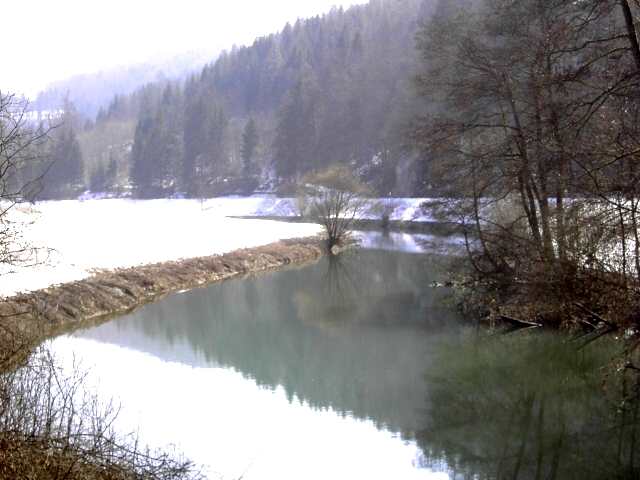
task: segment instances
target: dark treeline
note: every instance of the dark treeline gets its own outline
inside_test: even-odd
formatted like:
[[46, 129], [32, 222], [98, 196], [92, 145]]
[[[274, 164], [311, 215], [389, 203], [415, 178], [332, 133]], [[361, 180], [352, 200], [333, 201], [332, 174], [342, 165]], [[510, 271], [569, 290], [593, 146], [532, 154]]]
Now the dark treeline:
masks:
[[[109, 107], [100, 111], [95, 120], [76, 121], [84, 168], [84, 188], [118, 191], [128, 187], [139, 197], [212, 195], [235, 189], [251, 191], [260, 184], [283, 186], [292, 183], [306, 173], [338, 163], [349, 164], [380, 193], [415, 193], [421, 182], [412, 174], [416, 157], [406, 146], [405, 128], [415, 113], [411, 82], [412, 75], [417, 71], [416, 33], [422, 20], [430, 15], [434, 0], [375, 0], [367, 5], [333, 10], [328, 14], [286, 25], [280, 33], [257, 39], [252, 46], [233, 49], [184, 82], [154, 82], [127, 96], [116, 96]], [[55, 188], [62, 193], [70, 188]]]

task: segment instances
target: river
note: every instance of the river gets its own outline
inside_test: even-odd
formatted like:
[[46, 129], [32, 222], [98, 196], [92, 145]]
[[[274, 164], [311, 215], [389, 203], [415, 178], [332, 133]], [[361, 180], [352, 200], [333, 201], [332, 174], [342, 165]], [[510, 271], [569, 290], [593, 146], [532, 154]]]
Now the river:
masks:
[[312, 479], [581, 478], [611, 478], [593, 473], [634, 472], [637, 415], [619, 431], [610, 426], [620, 424], [610, 405], [620, 398], [597, 395], [602, 369], [609, 365], [615, 349], [606, 341], [579, 351], [554, 336], [487, 336], [462, 323], [449, 290], [431, 287], [433, 282], [446, 277], [443, 255], [428, 253], [424, 238], [371, 236], [365, 248], [311, 265], [216, 284], [206, 288], [176, 294], [108, 323], [54, 339], [49, 345], [65, 368], [77, 367], [88, 370], [87, 386], [101, 398], [122, 405], [116, 426], [121, 432], [137, 431], [142, 442], [158, 448], [173, 448], [198, 464], [210, 478], [279, 479], [308, 478]]

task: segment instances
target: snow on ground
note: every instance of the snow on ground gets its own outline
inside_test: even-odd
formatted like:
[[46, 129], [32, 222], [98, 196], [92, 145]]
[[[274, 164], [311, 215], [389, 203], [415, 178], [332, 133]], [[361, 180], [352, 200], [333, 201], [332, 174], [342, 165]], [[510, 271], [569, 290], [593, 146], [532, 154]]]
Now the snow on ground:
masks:
[[[224, 253], [238, 249], [264, 245], [281, 239], [310, 236], [321, 232], [318, 225], [225, 218], [231, 215], [253, 215], [256, 209], [266, 209], [264, 199], [247, 199], [214, 199], [203, 202], [196, 200], [159, 200], [141, 201], [117, 199], [105, 200], [44, 202], [33, 205], [20, 205], [11, 210], [10, 218], [23, 233], [24, 242], [41, 250], [27, 260], [37, 266], [0, 267], [0, 297], [86, 278], [95, 270], [117, 268]], [[272, 209], [277, 207], [277, 199], [271, 199]]]
[[[218, 211], [223, 211], [226, 216], [286, 217], [299, 216], [298, 202], [295, 198], [279, 197], [273, 194], [256, 194], [249, 196], [228, 196], [204, 200], [202, 204], [204, 209], [214, 209]], [[374, 198], [369, 201], [360, 218], [367, 219], [381, 219], [383, 212], [389, 213], [390, 220], [401, 221], [430, 222], [436, 220], [428, 209], [422, 205], [435, 199], [423, 198]], [[86, 193], [79, 198], [84, 201], [101, 200], [109, 197], [107, 193]]]
[[[228, 216], [273, 216], [290, 217], [299, 215], [296, 199], [292, 198], [282, 198], [266, 194], [246, 197], [231, 196], [205, 200], [204, 207], [225, 211]], [[426, 222], [435, 220], [422, 206], [429, 199], [423, 198], [380, 198], [382, 199], [371, 199], [369, 208], [360, 217], [364, 219], [381, 219], [382, 211], [388, 211], [390, 215], [390, 220]]]
[[295, 198], [280, 198], [273, 195], [254, 195], [247, 197], [242, 197], [232, 196], [209, 199], [204, 202], [205, 208], [210, 208], [223, 211], [229, 216], [263, 216], [286, 217], [293, 217], [298, 215], [298, 209]]

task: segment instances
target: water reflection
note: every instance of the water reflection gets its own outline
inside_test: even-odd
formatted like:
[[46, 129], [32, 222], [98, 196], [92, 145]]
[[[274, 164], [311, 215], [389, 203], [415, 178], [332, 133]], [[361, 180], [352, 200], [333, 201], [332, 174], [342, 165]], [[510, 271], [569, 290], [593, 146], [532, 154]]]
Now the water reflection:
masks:
[[398, 252], [356, 251], [336, 261], [326, 258], [315, 265], [221, 283], [208, 288], [169, 297], [125, 317], [51, 342], [53, 351], [70, 366], [76, 358], [91, 371], [89, 388], [123, 405], [117, 424], [122, 432], [139, 431], [142, 441], [160, 449], [173, 442], [213, 478], [352, 478], [445, 479], [448, 475], [428, 467], [415, 440], [416, 427], [420, 427], [427, 390], [423, 375], [432, 347], [456, 331], [457, 315], [447, 306], [447, 291], [429, 288], [435, 279], [439, 258]]
[[144, 440], [174, 441], [187, 456], [230, 478], [367, 478], [558, 479], [639, 478], [639, 408], [626, 397], [639, 393], [637, 383], [626, 385], [623, 392], [610, 365], [619, 347], [601, 340], [580, 351], [563, 338], [540, 334], [479, 338], [476, 329], [461, 329], [447, 290], [430, 288], [433, 281], [441, 279], [442, 257], [399, 252], [361, 250], [335, 259], [326, 258], [312, 266], [231, 281], [167, 298], [128, 316], [54, 342], [54, 350], [68, 357], [76, 355], [94, 365], [94, 388], [106, 396], [119, 398], [124, 406], [121, 417], [126, 430], [139, 428]]
[[625, 400], [618, 376], [607, 370], [620, 346], [601, 342], [579, 352], [571, 343], [561, 338], [543, 335], [505, 338], [477, 341], [469, 339], [443, 345], [434, 352], [435, 359], [426, 375], [429, 383], [428, 410], [420, 442], [431, 463], [446, 463], [454, 478], [521, 479], [640, 479], [640, 466], [638, 402]]
[[457, 236], [448, 236], [424, 234], [409, 233], [385, 231], [358, 231], [353, 234], [363, 248], [392, 251], [401, 251], [411, 253], [423, 253], [443, 255], [457, 255], [464, 254], [464, 238]]
[[194, 366], [219, 366], [231, 368], [260, 385], [270, 388], [282, 387], [290, 400], [297, 398], [317, 409], [327, 408], [362, 419], [370, 419], [380, 426], [410, 436], [419, 423], [426, 386], [423, 376], [432, 346], [447, 336], [458, 318], [446, 301], [447, 292], [429, 287], [434, 279], [434, 258], [395, 252], [360, 251], [337, 259], [324, 259], [315, 266], [278, 272], [270, 275], [225, 282], [207, 289], [188, 292], [148, 306], [133, 314], [79, 334], [79, 336], [149, 353], [166, 361], [175, 361]]

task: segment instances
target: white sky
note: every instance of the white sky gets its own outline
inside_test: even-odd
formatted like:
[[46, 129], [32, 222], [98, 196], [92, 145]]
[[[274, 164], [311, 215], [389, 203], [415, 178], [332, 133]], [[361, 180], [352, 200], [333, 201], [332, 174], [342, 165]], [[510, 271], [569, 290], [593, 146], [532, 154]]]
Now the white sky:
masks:
[[0, 89], [32, 94], [43, 88], [49, 83], [75, 74], [92, 72], [115, 66], [142, 62], [157, 57], [166, 57], [187, 51], [204, 49], [211, 51], [252, 42], [254, 38], [280, 30], [286, 22], [327, 12], [334, 5], [346, 7], [353, 4], [366, 3], [366, 0], [0, 0], [2, 59], [0, 63]]

